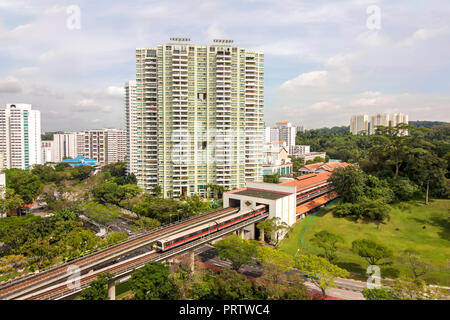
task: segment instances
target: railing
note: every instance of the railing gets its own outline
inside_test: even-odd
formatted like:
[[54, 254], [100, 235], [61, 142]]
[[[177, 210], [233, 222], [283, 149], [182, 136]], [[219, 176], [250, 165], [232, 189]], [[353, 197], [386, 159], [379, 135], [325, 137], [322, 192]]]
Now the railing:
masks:
[[[225, 235], [240, 229], [246, 226], [260, 221], [268, 217], [270, 212], [266, 211], [259, 214], [249, 219], [227, 228], [213, 233], [202, 238], [191, 242], [187, 244], [170, 250], [165, 252], [161, 253], [155, 257], [149, 259], [143, 262], [140, 262], [135, 265], [125, 268], [125, 269], [113, 274], [116, 278], [118, 278], [126, 275], [130, 272], [140, 268], [152, 261], [159, 261], [167, 259], [173, 256], [189, 250], [202, 244], [210, 242]], [[54, 295], [47, 299], [55, 300], [69, 296], [77, 293], [89, 286], [89, 282], [77, 288], [72, 289], [69, 291], [62, 292]], [[105, 270], [100, 273], [108, 272], [108, 270]]]
[[[58, 269], [63, 268], [68, 265], [75, 264], [81, 260], [82, 260], [100, 253], [105, 250], [113, 249], [128, 242], [141, 238], [145, 237], [162, 230], [179, 224], [193, 220], [202, 216], [214, 213], [229, 208], [224, 208], [218, 210], [209, 212], [199, 215], [191, 217], [187, 219], [181, 220], [171, 223], [160, 225], [160, 227], [141, 233], [132, 236], [120, 242], [108, 247], [102, 248], [97, 251], [87, 253], [81, 255], [75, 259], [66, 261], [58, 265], [50, 266], [41, 270], [37, 273], [34, 273], [19, 277], [0, 284], [0, 290], [8, 287], [14, 285], [21, 283], [30, 279], [38, 275], [41, 276]], [[40, 284], [43, 281], [39, 281], [34, 284]], [[47, 279], [42, 280], [46, 281]]]

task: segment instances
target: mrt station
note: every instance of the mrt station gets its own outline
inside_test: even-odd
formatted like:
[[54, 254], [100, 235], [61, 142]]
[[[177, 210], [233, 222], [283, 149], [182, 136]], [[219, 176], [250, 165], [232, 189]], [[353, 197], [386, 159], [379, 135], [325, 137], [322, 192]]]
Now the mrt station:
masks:
[[[260, 205], [266, 205], [269, 211], [269, 219], [277, 217], [290, 226], [291, 226], [300, 219], [302, 219], [320, 209], [339, 196], [334, 192], [328, 180], [335, 168], [348, 166], [348, 163], [340, 163], [333, 166], [325, 166], [320, 172], [303, 175], [280, 184], [259, 182], [247, 182], [245, 188], [235, 190], [224, 193], [223, 198], [223, 202], [224, 208], [231, 207], [240, 208], [240, 211], [248, 211]], [[253, 238], [255, 233], [254, 226], [244, 229], [244, 233], [250, 233], [249, 236]]]

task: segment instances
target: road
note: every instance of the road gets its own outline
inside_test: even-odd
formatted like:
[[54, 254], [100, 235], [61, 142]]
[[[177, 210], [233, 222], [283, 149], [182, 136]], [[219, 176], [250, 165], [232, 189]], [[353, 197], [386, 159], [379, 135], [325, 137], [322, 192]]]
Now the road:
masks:
[[[338, 288], [331, 288], [327, 290], [327, 295], [337, 298], [347, 300], [365, 300], [362, 294], [362, 290], [367, 287], [365, 282], [349, 279], [338, 278], [334, 281]], [[195, 250], [197, 260], [207, 264], [223, 268], [224, 267], [228, 268], [231, 266], [231, 262], [222, 260], [218, 257], [215, 248], [209, 245], [205, 245], [196, 249]], [[260, 277], [262, 273], [262, 268], [256, 264], [246, 264], [239, 269], [239, 271], [247, 276], [254, 278]], [[304, 284], [310, 292], [321, 294], [321, 290], [312, 282], [309, 280], [305, 280]]]

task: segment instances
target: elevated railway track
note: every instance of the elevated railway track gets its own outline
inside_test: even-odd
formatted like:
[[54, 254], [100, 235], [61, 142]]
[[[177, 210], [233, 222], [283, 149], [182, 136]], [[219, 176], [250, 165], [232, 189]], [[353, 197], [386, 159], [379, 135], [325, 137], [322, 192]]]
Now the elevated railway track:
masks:
[[225, 208], [220, 210], [188, 219], [150, 232], [139, 235], [127, 241], [89, 255], [55, 267], [37, 274], [31, 275], [0, 284], [0, 299], [13, 299], [25, 293], [36, 291], [43, 286], [46, 286], [63, 281], [71, 275], [69, 267], [75, 267], [79, 268], [81, 272], [87, 272], [102, 264], [115, 260], [126, 254], [152, 244], [156, 241], [159, 237], [190, 228], [196, 225], [228, 215], [239, 211], [239, 208]]

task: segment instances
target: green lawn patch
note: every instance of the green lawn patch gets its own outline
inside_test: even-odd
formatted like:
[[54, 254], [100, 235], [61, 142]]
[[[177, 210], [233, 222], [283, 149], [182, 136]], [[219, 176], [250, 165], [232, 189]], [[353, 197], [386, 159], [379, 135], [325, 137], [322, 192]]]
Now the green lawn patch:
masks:
[[[351, 272], [365, 274], [368, 263], [351, 251], [351, 244], [354, 240], [364, 238], [373, 240], [390, 247], [394, 253], [393, 265], [382, 267], [382, 277], [392, 278], [409, 274], [408, 265], [402, 260], [401, 251], [410, 248], [417, 250], [424, 260], [431, 264], [433, 270], [423, 277], [426, 282], [450, 286], [450, 272], [448, 266], [450, 259], [450, 200], [434, 200], [427, 206], [417, 200], [398, 204], [392, 206], [390, 221], [382, 225], [379, 230], [375, 223], [357, 223], [344, 218], [335, 218], [332, 213], [333, 206], [321, 210], [308, 224], [307, 229], [303, 229], [308, 221], [309, 217], [297, 223], [289, 237], [280, 244], [280, 250], [295, 256], [298, 249], [314, 254], [321, 254], [322, 250], [316, 246], [310, 241], [316, 232], [324, 230], [337, 234], [344, 238], [345, 243], [341, 244], [337, 252], [338, 258], [337, 264]], [[300, 241], [300, 237], [304, 231], [303, 239], [304, 249]]]

